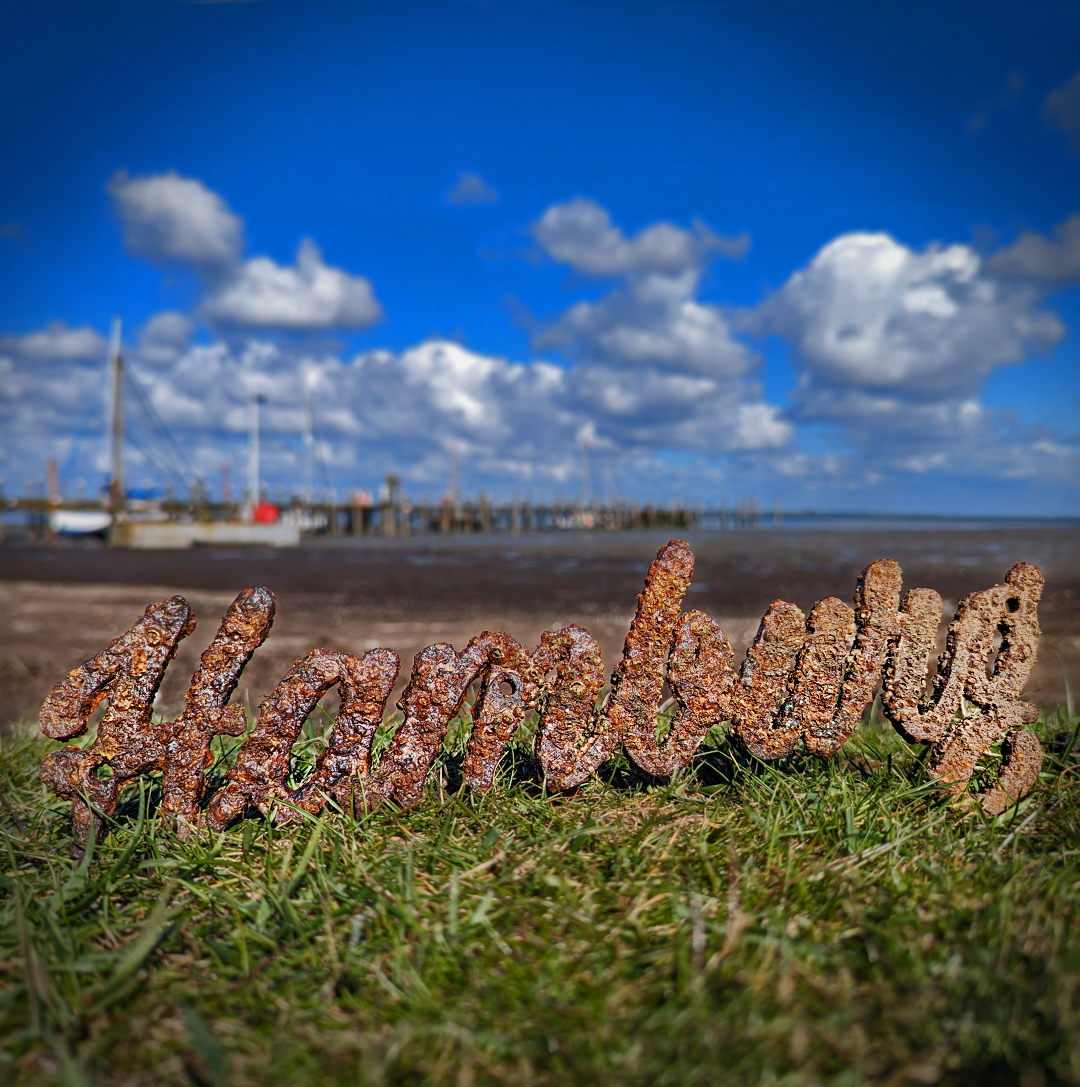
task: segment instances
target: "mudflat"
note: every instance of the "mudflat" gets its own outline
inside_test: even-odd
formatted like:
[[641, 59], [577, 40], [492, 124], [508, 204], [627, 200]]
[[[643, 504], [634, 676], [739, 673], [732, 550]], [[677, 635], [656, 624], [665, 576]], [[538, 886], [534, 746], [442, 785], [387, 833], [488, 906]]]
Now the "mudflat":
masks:
[[[183, 644], [162, 688], [161, 709], [175, 712], [200, 655], [235, 593], [251, 585], [266, 585], [277, 595], [278, 609], [273, 631], [242, 677], [238, 695], [256, 707], [295, 660], [317, 646], [357, 654], [380, 645], [402, 656], [401, 690], [416, 652], [435, 641], [450, 641], [458, 650], [480, 630], [505, 630], [524, 644], [535, 646], [542, 631], [577, 621], [599, 639], [608, 671], [616, 665], [649, 561], [675, 532], [633, 532], [322, 539], [293, 550], [223, 549], [158, 552], [75, 546], [0, 548], [0, 728], [32, 721], [45, 694], [68, 670], [98, 652], [137, 618], [146, 605], [179, 592], [190, 600], [199, 628]], [[1066, 677], [1080, 683], [1080, 528], [1072, 526], [934, 525], [749, 529], [685, 534], [697, 557], [694, 581], [684, 607], [705, 610], [720, 623], [740, 656], [754, 636], [761, 615], [773, 599], [791, 600], [805, 610], [827, 595], [850, 602], [858, 573], [874, 558], [894, 557], [903, 567], [905, 587], [933, 587], [946, 598], [946, 621], [962, 596], [1000, 581], [1016, 560], [1041, 566], [1048, 582], [1039, 614], [1044, 637], [1026, 697], [1047, 708], [1065, 700]]]

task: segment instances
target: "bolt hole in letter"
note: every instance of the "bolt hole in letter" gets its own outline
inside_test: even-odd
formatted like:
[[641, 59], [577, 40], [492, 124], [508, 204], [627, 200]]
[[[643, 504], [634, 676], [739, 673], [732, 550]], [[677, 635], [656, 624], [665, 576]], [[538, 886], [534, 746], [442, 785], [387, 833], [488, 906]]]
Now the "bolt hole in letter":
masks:
[[[758, 759], [777, 760], [799, 748], [826, 759], [849, 739], [880, 685], [884, 713], [906, 740], [930, 745], [930, 772], [991, 814], [1000, 813], [1034, 787], [1043, 753], [1029, 725], [1039, 711], [1019, 698], [1036, 658], [1042, 574], [1034, 565], [1016, 563], [1003, 583], [965, 597], [955, 614], [929, 697], [928, 666], [942, 612], [942, 598], [930, 589], [914, 588], [901, 597], [901, 569], [893, 560], [875, 560], [859, 576], [852, 608], [834, 597], [818, 602], [807, 617], [793, 603], [772, 602], [738, 670], [724, 632], [702, 611], [681, 612], [695, 564], [689, 544], [674, 539], [661, 549], [650, 568], [606, 699], [600, 645], [577, 624], [545, 633], [531, 652], [503, 632], [482, 632], [459, 653], [448, 643], [432, 644], [417, 655], [398, 707], [404, 718], [375, 765], [371, 747], [400, 667], [394, 651], [376, 648], [360, 658], [317, 648], [298, 662], [266, 699], [221, 788], [206, 796], [212, 737], [245, 733], [244, 710], [229, 702], [245, 665], [270, 632], [276, 602], [268, 588], [246, 588], [228, 609], [191, 682], [182, 714], [174, 721], [153, 722], [152, 703], [178, 645], [196, 626], [191, 608], [180, 595], [150, 606], [132, 628], [56, 685], [40, 710], [41, 729], [50, 738], [65, 740], [86, 733], [91, 712], [104, 700], [108, 704], [89, 749], [68, 745], [46, 756], [41, 779], [57, 796], [71, 800], [76, 852], [116, 809], [123, 786], [141, 774], [162, 773], [162, 809], [185, 837], [201, 826], [217, 832], [256, 811], [286, 824], [301, 812], [318, 813], [330, 802], [351, 813], [388, 800], [405, 809], [416, 805], [453, 717], [461, 710], [472, 682], [479, 685], [464, 762], [464, 781], [473, 790], [490, 790], [501, 757], [529, 709], [539, 716], [534, 750], [544, 778], [555, 790], [571, 789], [586, 780], [620, 745], [641, 772], [665, 777], [688, 765], [709, 728], [730, 720], [733, 741]], [[297, 787], [289, 786], [290, 754], [307, 717], [334, 686], [341, 701], [331, 732], [309, 778]], [[1001, 743], [1001, 774], [982, 793], [968, 790], [979, 759], [994, 743]], [[673, 702], [669, 727], [659, 739], [657, 715]]]

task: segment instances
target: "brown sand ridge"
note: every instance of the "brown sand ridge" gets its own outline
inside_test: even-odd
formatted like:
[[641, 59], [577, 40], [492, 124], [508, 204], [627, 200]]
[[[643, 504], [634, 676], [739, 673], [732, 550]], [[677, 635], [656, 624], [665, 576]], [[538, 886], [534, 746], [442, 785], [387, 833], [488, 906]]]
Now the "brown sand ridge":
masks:
[[[316, 647], [359, 654], [380, 645], [397, 650], [403, 660], [395, 700], [416, 652], [435, 641], [449, 641], [459, 650], [480, 630], [505, 630], [527, 646], [537, 645], [541, 632], [577, 621], [599, 640], [608, 672], [616, 665], [649, 561], [674, 532], [611, 533], [322, 540], [296, 550], [210, 549], [181, 552], [138, 552], [92, 547], [0, 548], [0, 727], [32, 721], [45, 694], [68, 670], [99, 651], [138, 617], [147, 604], [179, 592], [191, 602], [200, 623], [167, 673], [160, 705], [168, 714], [178, 711], [189, 679], [225, 608], [242, 588], [263, 584], [275, 592], [279, 603], [273, 631], [244, 673], [238, 693], [256, 707], [296, 659]], [[895, 557], [903, 567], [905, 587], [934, 587], [946, 598], [946, 620], [962, 596], [1001, 581], [1012, 562], [1024, 560], [1041, 566], [1048, 582], [1039, 614], [1043, 632], [1038, 663], [1026, 690], [1026, 698], [1049, 708], [1065, 699], [1065, 676], [1080, 681], [1080, 529], [1073, 527], [767, 529], [689, 534], [697, 566], [685, 607], [704, 610], [720, 623], [740, 657], [771, 600], [788, 599], [808, 612], [814, 601], [831, 595], [850, 601], [858, 572], [876, 557]]]

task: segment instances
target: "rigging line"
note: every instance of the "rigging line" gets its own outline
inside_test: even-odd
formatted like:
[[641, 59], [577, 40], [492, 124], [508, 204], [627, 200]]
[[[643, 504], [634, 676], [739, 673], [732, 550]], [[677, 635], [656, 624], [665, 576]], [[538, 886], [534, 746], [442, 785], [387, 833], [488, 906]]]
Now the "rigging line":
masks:
[[125, 376], [129, 376], [131, 386], [147, 418], [156, 432], [158, 437], [167, 447], [171, 447], [169, 453], [177, 455], [172, 464], [172, 469], [179, 479], [183, 480], [183, 468], [185, 464], [193, 476], [195, 474], [190, 462], [173, 438], [167, 427], [154, 408], [134, 374], [129, 371]]
[[197, 473], [187, 456], [153, 406], [133, 369], [129, 366], [125, 370], [125, 377], [129, 378], [132, 386], [144, 410], [161, 438], [172, 447], [182, 465], [186, 467], [191, 477], [197, 477]]
[[188, 487], [182, 476], [175, 468], [159, 461], [151, 449], [129, 432], [126, 439], [137, 450], [167, 479], [178, 482], [182, 488]]
[[127, 442], [142, 453], [146, 459], [156, 467], [166, 478], [177, 481], [183, 490], [187, 486], [182, 473], [178, 468], [174, 460], [169, 457], [161, 458], [149, 445], [145, 444], [138, 438], [134, 429], [130, 428], [124, 438]]
[[315, 414], [313, 405], [309, 414], [311, 428], [314, 440], [314, 451], [327, 491], [334, 492], [328, 465], [321, 449], [322, 441]]
[[[130, 391], [134, 393], [139, 406], [142, 410], [144, 416], [159, 440], [166, 445], [170, 444], [167, 435], [162, 431], [162, 427], [140, 384], [127, 369], [123, 376], [127, 380]], [[168, 449], [170, 457], [173, 451]]]
[[75, 463], [91, 424], [95, 420], [100, 406], [92, 398], [88, 398], [87, 406], [84, 410], [81, 427], [74, 441], [70, 452], [58, 477], [60, 483], [65, 486]]
[[162, 450], [160, 441], [153, 447], [142, 440], [134, 428], [129, 428], [125, 438], [128, 443], [142, 454], [146, 460], [150, 462], [165, 479], [177, 483], [181, 490], [186, 490], [188, 486], [183, 474], [172, 457], [161, 455], [169, 453], [167, 446]]

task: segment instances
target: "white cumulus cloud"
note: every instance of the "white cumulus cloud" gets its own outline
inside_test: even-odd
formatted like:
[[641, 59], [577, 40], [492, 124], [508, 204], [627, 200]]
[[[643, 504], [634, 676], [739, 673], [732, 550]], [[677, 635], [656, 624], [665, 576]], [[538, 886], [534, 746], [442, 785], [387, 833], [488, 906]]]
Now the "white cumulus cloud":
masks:
[[902, 397], [929, 398], [973, 392], [993, 368], [1021, 362], [1029, 351], [1048, 350], [1064, 335], [1064, 328], [1055, 315], [1039, 310], [1037, 293], [1022, 285], [1004, 284], [986, 275], [977, 252], [964, 245], [931, 246], [917, 253], [883, 233], [851, 233], [835, 238], [760, 307], [750, 322], [760, 331], [778, 332], [792, 343], [803, 365], [806, 384], [883, 391]]
[[205, 270], [236, 264], [243, 250], [242, 223], [221, 196], [196, 179], [184, 177], [174, 172], [138, 177], [120, 171], [109, 181], [108, 190], [114, 199], [123, 227], [125, 244], [133, 255], [158, 263], [177, 262]]
[[474, 469], [504, 481], [535, 482], [556, 478], [576, 462], [575, 430], [582, 423], [582, 414], [565, 403], [566, 377], [563, 369], [541, 361], [522, 363], [474, 352], [458, 344], [435, 339], [398, 354], [385, 351], [365, 352], [351, 364], [359, 423], [374, 445], [401, 458], [405, 448], [418, 473], [444, 478], [447, 450], [452, 447], [467, 456]]
[[371, 326], [383, 316], [382, 307], [376, 299], [370, 281], [325, 264], [319, 250], [311, 240], [305, 238], [298, 248], [295, 266], [283, 266], [266, 257], [256, 257], [246, 262], [203, 302], [202, 313], [211, 320], [254, 328], [271, 328], [291, 330], [322, 330], [334, 328], [361, 328]]
[[104, 359], [107, 344], [99, 332], [88, 326], [71, 328], [61, 321], [48, 324], [44, 329], [20, 336], [8, 335], [0, 338], [0, 354], [12, 354], [29, 360], [45, 362]]
[[792, 438], [794, 429], [791, 423], [783, 418], [778, 408], [773, 405], [760, 402], [739, 404], [731, 434], [728, 440], [729, 447], [736, 450], [764, 450], [777, 449], [787, 445]]
[[533, 236], [543, 251], [553, 259], [590, 275], [619, 276], [648, 272], [670, 275], [701, 268], [713, 252], [737, 259], [744, 254], [749, 242], [748, 237], [728, 238], [720, 236], [697, 220], [689, 231], [665, 222], [654, 223], [629, 239], [612, 221], [609, 212], [593, 200], [576, 198], [548, 208], [532, 229]]
[[[729, 325], [718, 307], [700, 303], [692, 297], [697, 283], [693, 277], [681, 276], [659, 282], [651, 277], [614, 291], [595, 303], [577, 303], [554, 321], [536, 331], [535, 346], [556, 348], [572, 358], [629, 368], [658, 367], [676, 368], [719, 378], [736, 378], [748, 372], [756, 361], [752, 350], [733, 338]], [[669, 289], [662, 291], [656, 289], [659, 284]]]
[[628, 238], [599, 204], [580, 198], [550, 207], [533, 227], [533, 235], [549, 256], [582, 272], [618, 278], [622, 282], [596, 302], [578, 302], [553, 320], [534, 328], [534, 347], [556, 349], [577, 364], [566, 377], [576, 401], [592, 414], [599, 439], [617, 446], [675, 447], [730, 451], [778, 448], [790, 441], [792, 430], [777, 408], [764, 404], [752, 376], [760, 363], [756, 354], [734, 336], [723, 310], [697, 298], [702, 272], [716, 253], [741, 256], [747, 241], [723, 239], [698, 222], [690, 231], [661, 221]]
[[170, 173], [133, 177], [119, 171], [108, 184], [124, 229], [125, 244], [132, 254], [159, 264], [180, 263], [190, 268], [202, 282], [203, 300], [196, 313], [210, 321], [241, 328], [293, 331], [319, 331], [337, 328], [366, 328], [381, 319], [383, 312], [369, 279], [326, 264], [313, 240], [301, 241], [294, 265], [282, 265], [263, 255], [245, 260], [241, 221], [221, 196], [196, 179]]
[[141, 360], [156, 364], [164, 364], [174, 361], [187, 347], [195, 330], [194, 322], [185, 314], [175, 311], [164, 311], [153, 316], [141, 330], [138, 343], [138, 353]]
[[1080, 281], [1080, 214], [1075, 213], [1053, 227], [1050, 238], [1035, 231], [1025, 231], [1010, 245], [992, 254], [987, 262], [987, 270], [998, 276], [1024, 279], [1050, 287], [1063, 286]]
[[848, 471], [876, 478], [886, 469], [921, 475], [934, 471], [1007, 478], [1029, 477], [1043, 472], [1060, 474], [1060, 466], [1036, 449], [1036, 433], [1022, 433], [1009, 413], [987, 409], [979, 400], [986, 377], [999, 366], [1022, 364], [1032, 353], [1050, 350], [1064, 335], [1064, 327], [1055, 315], [1040, 308], [1041, 296], [1029, 282], [1004, 280], [991, 274], [979, 255], [966, 245], [930, 246], [918, 253], [884, 233], [850, 233], [825, 245], [809, 264], [745, 318], [744, 326], [760, 333], [778, 333], [790, 342], [799, 379], [793, 396], [795, 421], [822, 421], [834, 425], [850, 450]]

